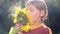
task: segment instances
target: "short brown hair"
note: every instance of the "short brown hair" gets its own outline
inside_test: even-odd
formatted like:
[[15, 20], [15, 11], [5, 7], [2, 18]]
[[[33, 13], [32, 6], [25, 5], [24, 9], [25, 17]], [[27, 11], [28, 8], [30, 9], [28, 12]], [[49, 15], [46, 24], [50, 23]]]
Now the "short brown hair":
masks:
[[33, 0], [35, 1], [31, 1], [26, 4], [26, 6], [30, 4], [30, 3], [36, 7], [36, 8], [40, 10], [44, 10], [46, 13], [46, 14], [43, 18], [44, 21], [48, 15], [47, 5], [44, 0], [44, 3], [43, 1]]

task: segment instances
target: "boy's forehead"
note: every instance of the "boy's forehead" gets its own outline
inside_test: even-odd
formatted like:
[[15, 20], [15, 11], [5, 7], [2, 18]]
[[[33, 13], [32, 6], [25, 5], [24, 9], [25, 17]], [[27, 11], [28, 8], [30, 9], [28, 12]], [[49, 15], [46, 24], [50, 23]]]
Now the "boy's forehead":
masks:
[[31, 4], [26, 7], [26, 8], [30, 10], [36, 10], [37, 8], [33, 5]]
[[27, 5], [26, 8], [30, 8], [34, 6], [30, 3], [30, 4]]

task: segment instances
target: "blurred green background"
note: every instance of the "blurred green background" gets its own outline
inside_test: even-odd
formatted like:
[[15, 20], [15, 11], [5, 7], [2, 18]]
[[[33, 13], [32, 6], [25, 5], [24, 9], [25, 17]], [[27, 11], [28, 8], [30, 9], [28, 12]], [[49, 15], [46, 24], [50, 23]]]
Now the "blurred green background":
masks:
[[[11, 12], [10, 10], [9, 12], [9, 8], [16, 3], [19, 3], [20, 7], [24, 8], [25, 6], [25, 2], [26, 4], [27, 0], [0, 0], [0, 34], [8, 34], [10, 27], [14, 25], [13, 21], [10, 15], [10, 18], [9, 16]], [[49, 19], [44, 23], [51, 28], [53, 33], [54, 34], [60, 34], [60, 0], [45, 0], [47, 4], [49, 13], [49, 18], [48, 16]]]

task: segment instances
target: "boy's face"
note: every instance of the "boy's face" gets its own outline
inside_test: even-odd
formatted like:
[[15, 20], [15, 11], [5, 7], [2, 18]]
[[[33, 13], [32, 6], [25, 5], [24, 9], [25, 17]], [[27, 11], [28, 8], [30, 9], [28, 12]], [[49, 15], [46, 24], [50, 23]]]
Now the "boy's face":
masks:
[[27, 10], [30, 15], [30, 19], [34, 22], [40, 18], [40, 12], [34, 5], [30, 4], [26, 6]]

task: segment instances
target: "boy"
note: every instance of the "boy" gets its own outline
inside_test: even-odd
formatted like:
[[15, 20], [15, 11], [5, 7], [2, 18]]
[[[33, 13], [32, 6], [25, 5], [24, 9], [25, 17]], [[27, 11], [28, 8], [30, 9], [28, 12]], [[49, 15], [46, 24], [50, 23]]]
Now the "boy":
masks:
[[[30, 18], [34, 23], [31, 27], [29, 31], [27, 32], [17, 32], [17, 34], [52, 34], [51, 29], [47, 26], [45, 25], [43, 21], [44, 21], [44, 20], [48, 15], [48, 11], [47, 6], [45, 2], [46, 1], [40, 0], [31, 0], [27, 2], [26, 7], [28, 14], [29, 12]], [[20, 28], [19, 29], [20, 25], [21, 24], [16, 23], [16, 26], [14, 28], [17, 30], [21, 29]]]

